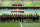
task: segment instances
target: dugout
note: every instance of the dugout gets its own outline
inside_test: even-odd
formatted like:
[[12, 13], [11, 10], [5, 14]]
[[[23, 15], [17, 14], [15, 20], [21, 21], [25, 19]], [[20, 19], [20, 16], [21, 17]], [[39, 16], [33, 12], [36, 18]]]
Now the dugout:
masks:
[[12, 4], [12, 6], [22, 6], [22, 4]]

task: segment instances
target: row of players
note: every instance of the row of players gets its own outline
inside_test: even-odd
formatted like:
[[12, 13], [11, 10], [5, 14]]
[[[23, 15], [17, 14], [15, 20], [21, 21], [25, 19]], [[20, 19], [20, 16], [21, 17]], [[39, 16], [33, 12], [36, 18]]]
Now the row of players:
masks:
[[[1, 21], [5, 21], [3, 22], [8, 21], [14, 20], [15, 21], [20, 21], [20, 23], [22, 18], [22, 22], [25, 21], [27, 21], [29, 19], [30, 21], [30, 19], [34, 21], [38, 20], [37, 21], [39, 20], [39, 15], [38, 14], [34, 15], [36, 14], [32, 15], [33, 14], [25, 15], [20, 15], [22, 14], [18, 15], [17, 14], [15, 15], [11, 14], [13, 15], [10, 14], [10, 15], [1, 14], [3, 15], [1, 17], [0, 15]], [[16, 18], [16, 16], [17, 16], [17, 17]]]
[[23, 15], [19, 14], [21, 15], [17, 14], [19, 15], [15, 14], [14, 15], [12, 14], [9, 15], [5, 14], [7, 15], [3, 14], [1, 15], [0, 16], [1, 17], [39, 17], [39, 15], [37, 13], [36, 15], [34, 14], [35, 15], [29, 14], [30, 15], [22, 14]]

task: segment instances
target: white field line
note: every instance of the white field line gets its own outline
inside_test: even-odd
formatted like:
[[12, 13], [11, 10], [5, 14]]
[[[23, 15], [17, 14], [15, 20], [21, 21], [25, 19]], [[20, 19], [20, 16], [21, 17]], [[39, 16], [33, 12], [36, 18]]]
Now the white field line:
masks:
[[22, 27], [21, 21], [20, 23], [21, 27]]

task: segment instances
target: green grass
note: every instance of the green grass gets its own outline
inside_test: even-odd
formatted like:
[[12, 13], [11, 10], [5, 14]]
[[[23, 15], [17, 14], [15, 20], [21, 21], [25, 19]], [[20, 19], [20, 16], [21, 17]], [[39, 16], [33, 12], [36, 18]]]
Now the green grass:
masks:
[[0, 27], [20, 27], [20, 23], [0, 23]]
[[[0, 27], [21, 27], [20, 23], [0, 23]], [[40, 27], [40, 23], [21, 23], [22, 25], [22, 27]]]
[[40, 27], [40, 23], [22, 23], [22, 27]]

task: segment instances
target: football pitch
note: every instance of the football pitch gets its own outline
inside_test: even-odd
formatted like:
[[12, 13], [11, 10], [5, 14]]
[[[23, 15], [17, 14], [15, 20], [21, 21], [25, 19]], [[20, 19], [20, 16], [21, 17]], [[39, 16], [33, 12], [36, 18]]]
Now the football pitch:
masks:
[[0, 23], [0, 27], [20, 27], [20, 23]]
[[22, 23], [22, 27], [40, 27], [40, 23]]
[[0, 23], [0, 27], [40, 27], [40, 23]]

